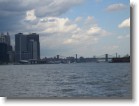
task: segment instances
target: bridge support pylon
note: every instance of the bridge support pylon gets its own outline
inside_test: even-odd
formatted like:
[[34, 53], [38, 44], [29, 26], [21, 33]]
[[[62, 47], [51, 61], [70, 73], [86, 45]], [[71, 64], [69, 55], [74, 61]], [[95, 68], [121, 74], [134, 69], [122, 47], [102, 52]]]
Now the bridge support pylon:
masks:
[[108, 54], [105, 54], [105, 62], [108, 62]]

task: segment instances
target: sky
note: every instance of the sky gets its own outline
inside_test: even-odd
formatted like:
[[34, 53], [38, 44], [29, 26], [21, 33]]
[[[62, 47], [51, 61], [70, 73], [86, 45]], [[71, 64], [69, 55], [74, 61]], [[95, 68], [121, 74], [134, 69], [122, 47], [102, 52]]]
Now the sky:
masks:
[[68, 56], [75, 56], [76, 53], [78, 56], [91, 57], [96, 56], [100, 56], [106, 54], [114, 55], [117, 53], [122, 56], [128, 54], [130, 55], [130, 0], [0, 0], [0, 32], [3, 33], [9, 32], [11, 37], [12, 45], [14, 46], [14, 35], [20, 32], [25, 34], [32, 33], [39, 33], [40, 39], [41, 57], [52, 57], [58, 55], [65, 57]]

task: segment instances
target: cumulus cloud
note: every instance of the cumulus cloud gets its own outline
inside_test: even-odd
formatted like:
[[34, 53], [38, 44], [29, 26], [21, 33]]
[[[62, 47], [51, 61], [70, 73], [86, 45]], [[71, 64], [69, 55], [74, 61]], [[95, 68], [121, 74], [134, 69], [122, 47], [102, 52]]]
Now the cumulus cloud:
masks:
[[70, 20], [68, 18], [64, 18], [52, 17], [47, 17], [42, 19], [37, 23], [39, 24], [34, 25], [40, 27], [40, 28], [44, 28], [45, 29], [41, 32], [46, 33], [70, 33], [77, 29], [77, 25], [76, 24], [72, 24]]
[[54, 16], [56, 17], [61, 15], [65, 13], [73, 7], [83, 2], [83, 0], [50, 0], [41, 0], [41, 3], [40, 0], [0, 0], [0, 25], [4, 27], [1, 28], [1, 31], [7, 31], [19, 30], [15, 28], [18, 28], [19, 26], [22, 27], [20, 24], [22, 23], [22, 20], [25, 20], [24, 18], [26, 17], [26, 22], [30, 20], [30, 22], [32, 21], [34, 25], [34, 21], [36, 21], [36, 18], [50, 17]]
[[120, 28], [129, 28], [130, 26], [130, 18], [129, 18], [127, 19], [126, 19], [117, 26]]
[[96, 27], [86, 28], [88, 29], [82, 29], [78, 30], [78, 32], [74, 34], [68, 39], [67, 38], [64, 42], [64, 44], [78, 44], [76, 43], [81, 44], [81, 43], [84, 44], [82, 43], [86, 44], [90, 42], [92, 43], [92, 44], [97, 42], [98, 41], [100, 37], [102, 37], [106, 36], [110, 34], [111, 33], [103, 29], [102, 28], [97, 26], [98, 27], [94, 26]]
[[96, 26], [95, 27], [91, 27], [87, 32], [88, 35], [97, 36], [105, 36], [110, 34], [110, 33], [100, 27]]
[[34, 11], [35, 10], [30, 10], [26, 12], [26, 18], [25, 16], [26, 20], [35, 20], [36, 18]]
[[122, 10], [126, 8], [126, 5], [122, 4], [123, 3], [120, 3], [116, 4], [112, 4], [107, 7], [106, 10], [110, 12]]
[[[92, 22], [92, 16], [89, 16], [85, 18], [87, 19], [82, 19], [81, 24], [82, 25], [78, 25], [77, 19], [79, 19], [79, 17], [76, 17], [76, 18], [72, 20], [68, 18], [51, 17], [47, 17], [41, 18], [39, 19], [34, 17], [33, 11], [29, 11], [29, 15], [30, 13], [29, 17], [27, 13], [27, 15], [24, 22], [21, 24], [24, 26], [24, 30], [29, 32], [35, 32], [40, 34], [42, 46], [42, 47], [46, 48], [43, 46], [48, 46], [53, 48], [61, 46], [66, 44], [67, 45], [71, 46], [71, 44], [74, 48], [74, 45], [81, 45], [91, 43], [91, 44], [96, 43], [99, 39], [99, 38], [110, 34], [109, 32], [102, 28], [97, 25], [96, 27], [95, 23], [94, 26], [93, 26], [88, 25], [87, 27], [85, 22], [88, 21]], [[54, 40], [55, 38], [55, 42], [53, 42]], [[34, 24], [31, 23], [35, 22], [34, 23]], [[92, 24], [94, 24], [93, 23], [89, 23]], [[75, 20], [77, 21], [72, 21]], [[83, 27], [84, 26], [86, 27]]]

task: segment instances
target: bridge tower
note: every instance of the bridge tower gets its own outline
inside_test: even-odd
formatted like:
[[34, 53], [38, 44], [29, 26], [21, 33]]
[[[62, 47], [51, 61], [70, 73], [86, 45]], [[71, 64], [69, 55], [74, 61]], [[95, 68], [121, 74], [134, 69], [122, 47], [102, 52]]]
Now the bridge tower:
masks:
[[105, 54], [105, 62], [108, 62], [108, 54]]
[[116, 52], [116, 57], [117, 59], [117, 55], [118, 55]]
[[76, 63], [77, 61], [77, 53], [76, 55]]

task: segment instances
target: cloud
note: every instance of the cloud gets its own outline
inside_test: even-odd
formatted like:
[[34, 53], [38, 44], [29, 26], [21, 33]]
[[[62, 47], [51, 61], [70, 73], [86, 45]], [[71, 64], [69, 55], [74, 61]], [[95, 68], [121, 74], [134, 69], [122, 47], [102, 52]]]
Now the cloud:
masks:
[[121, 3], [117, 4], [112, 4], [107, 7], [106, 10], [110, 12], [123, 10], [123, 9], [127, 8], [125, 7], [127, 6]]
[[68, 18], [64, 18], [52, 17], [48, 17], [43, 19], [48, 21], [46, 22], [42, 22], [42, 21], [38, 23], [38, 26], [41, 27], [45, 27], [45, 31], [44, 29], [43, 32], [48, 33], [70, 33], [76, 30], [77, 29], [77, 25], [76, 24], [72, 24], [70, 20]]
[[110, 34], [110, 33], [100, 27], [96, 26], [95, 27], [91, 27], [87, 32], [88, 35], [95, 36], [105, 36]]
[[120, 40], [130, 38], [130, 35], [128, 34], [124, 36], [119, 36], [116, 38]]
[[103, 46], [103, 51], [106, 53], [112, 54], [110, 53], [116, 53], [118, 51], [119, 47], [119, 45], [106, 45], [108, 46]]
[[82, 3], [84, 1], [82, 0], [48, 0], [41, 0], [41, 3], [40, 0], [0, 0], [0, 23], [1, 31], [20, 31], [23, 26], [23, 20], [27, 22], [32, 22], [33, 25], [35, 23], [37, 19], [46, 17], [53, 17], [53, 16], [57, 17], [65, 13], [73, 7]]
[[77, 17], [75, 20], [75, 22], [79, 23], [80, 22], [81, 22], [83, 18], [81, 17]]
[[90, 24], [88, 25], [93, 24], [94, 24], [95, 20], [94, 22], [94, 17], [92, 16], [88, 16], [85, 21], [85, 24]]
[[72, 39], [68, 39], [63, 42], [65, 44], [70, 44], [74, 42], [74, 40]]
[[72, 7], [77, 5], [83, 2], [83, 0], [75, 0], [77, 1], [73, 0], [52, 0], [51, 2], [36, 9], [35, 8], [35, 13], [37, 17], [52, 16], [59, 16], [64, 13], [68, 11], [69, 10], [71, 9], [69, 8], [73, 8]]
[[[72, 20], [68, 18], [49, 17], [39, 18], [35, 18], [34, 15], [33, 11], [30, 11], [28, 12], [32, 14], [28, 16], [28, 13], [25, 19], [26, 20], [22, 22], [22, 27], [24, 27], [23, 31], [21, 32], [35, 32], [40, 34], [41, 46], [43, 48], [49, 47], [49, 49], [56, 48], [58, 48], [57, 49], [66, 45], [69, 47], [73, 48], [76, 46], [78, 47], [82, 45], [88, 45], [97, 43], [100, 37], [103, 37], [110, 34], [109, 32], [95, 24], [93, 26], [88, 25], [87, 27], [85, 22], [88, 21], [92, 22], [92, 16], [88, 16], [86, 19], [82, 19], [81, 24], [82, 25], [78, 25], [78, 23], [77, 19], [79, 19], [79, 17], [76, 17], [76, 18]], [[89, 23], [92, 24], [94, 23]], [[94, 22], [94, 19], [93, 20]]]
[[[41, 48], [42, 49], [47, 48], [52, 49], [56, 48], [54, 49], [62, 48], [66, 46], [73, 48], [76, 46], [76, 47], [80, 47], [82, 45], [89, 45], [94, 44], [98, 42], [100, 37], [103, 37], [110, 34], [109, 32], [95, 24], [93, 24], [94, 20], [93, 16], [89, 16], [85, 18], [77, 17], [74, 19], [73, 20], [66, 17], [67, 18], [53, 17], [47, 17], [39, 18], [35, 16], [34, 10], [30, 10], [26, 12], [26, 15], [23, 20], [19, 22], [21, 24], [16, 25], [18, 32], [30, 33], [35, 32], [40, 34]], [[79, 20], [81, 25], [78, 25], [78, 24]], [[17, 33], [17, 31], [14, 32]]]
[[26, 12], [26, 20], [34, 20], [38, 17], [35, 16], [34, 10], [30, 10]]
[[91, 42], [91, 44], [97, 43], [99, 39], [100, 38], [106, 36], [110, 34], [111, 33], [105, 30], [100, 27], [96, 26], [98, 27], [94, 26], [96, 27], [86, 28], [88, 29], [82, 29], [78, 30], [78, 32], [74, 34], [68, 39], [67, 39], [62, 43], [67, 44], [72, 44], [72, 45], [76, 44], [80, 44], [81, 45], [86, 44]]
[[[0, 32], [5, 32], [9, 31], [9, 32], [14, 34], [20, 32], [26, 33], [30, 33], [34, 32], [39, 34], [40, 38], [41, 52], [46, 55], [49, 49], [49, 53], [55, 51], [55, 52], [60, 51], [66, 51], [69, 53], [78, 51], [80, 53], [83, 51], [87, 50], [88, 47], [94, 47], [91, 45], [98, 43], [100, 38], [105, 37], [105, 36], [110, 34], [110, 32], [101, 27], [96, 23], [95, 18], [94, 16], [90, 16], [84, 17], [78, 16], [73, 19], [71, 19], [67, 17], [61, 17], [61, 14], [62, 15], [68, 11], [73, 7], [83, 2], [85, 0], [40, 0], [29, 0], [0, 0]], [[75, 48], [77, 49], [79, 50], [75, 50]]]
[[118, 28], [129, 28], [130, 26], [130, 18], [129, 18], [127, 19], [126, 19], [118, 25]]

